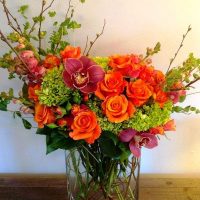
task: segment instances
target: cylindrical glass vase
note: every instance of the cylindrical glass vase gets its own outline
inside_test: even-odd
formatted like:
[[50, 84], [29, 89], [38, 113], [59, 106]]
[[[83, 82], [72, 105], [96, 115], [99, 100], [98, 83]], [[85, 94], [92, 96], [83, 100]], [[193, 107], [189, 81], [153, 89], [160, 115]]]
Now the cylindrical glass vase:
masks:
[[129, 156], [128, 160], [121, 161], [117, 159], [106, 157], [99, 152], [92, 149], [92, 147], [83, 147], [70, 151], [66, 151], [66, 161], [67, 183], [67, 200], [108, 200], [139, 200], [139, 182], [140, 164], [140, 160], [133, 156]]

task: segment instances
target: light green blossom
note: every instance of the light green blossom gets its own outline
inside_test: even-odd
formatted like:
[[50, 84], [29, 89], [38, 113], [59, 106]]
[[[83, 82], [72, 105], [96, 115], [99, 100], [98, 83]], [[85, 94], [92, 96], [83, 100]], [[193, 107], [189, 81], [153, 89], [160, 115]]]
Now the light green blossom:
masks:
[[58, 68], [54, 68], [48, 71], [46, 75], [44, 76], [40, 91], [38, 91], [38, 94], [40, 103], [49, 106], [55, 106], [60, 105], [69, 100], [71, 91], [71, 89], [70, 89], [64, 84], [62, 76], [63, 71], [63, 67], [62, 66]]

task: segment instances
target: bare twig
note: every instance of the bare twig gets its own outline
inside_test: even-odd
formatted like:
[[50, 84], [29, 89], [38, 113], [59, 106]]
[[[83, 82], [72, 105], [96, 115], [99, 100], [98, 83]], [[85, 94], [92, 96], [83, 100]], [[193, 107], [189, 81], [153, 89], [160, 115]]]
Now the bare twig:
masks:
[[87, 36], [86, 42], [83, 54], [84, 56], [86, 51], [87, 50], [89, 37]]
[[46, 3], [46, 1], [44, 0], [42, 1], [42, 5], [41, 12], [39, 18], [40, 18], [39, 23], [38, 35], [39, 41], [39, 49], [38, 47], [39, 51], [40, 53], [41, 47], [41, 41], [42, 39], [41, 34], [42, 20], [43, 15], [44, 11], [44, 7]]
[[1, 30], [0, 31], [0, 39], [7, 44], [10, 48], [16, 55], [21, 62], [22, 62], [24, 66], [28, 69], [28, 66], [27, 65], [19, 55], [17, 51], [14, 49], [5, 36]]
[[[16, 17], [13, 16], [9, 10], [6, 4], [6, 0], [1, 0], [0, 3], [2, 4], [4, 11], [5, 12], [8, 23], [8, 24], [12, 29], [18, 33], [18, 34], [23, 35], [23, 33], [19, 24], [16, 18]], [[14, 22], [15, 22], [16, 26], [16, 27], [14, 26], [11, 20], [11, 17]]]
[[67, 12], [65, 16], [65, 19], [69, 18], [68, 17], [68, 13], [69, 15], [70, 9], [74, 6], [71, 5], [71, 1], [73, 0], [69, 0], [69, 2]]
[[191, 26], [189, 25], [186, 33], [184, 34], [180, 45], [174, 56], [170, 61], [170, 63], [168, 67], [167, 72], [168, 73], [170, 69], [172, 64], [176, 58], [180, 50], [183, 46], [183, 43], [186, 37], [191, 30]]
[[[38, 14], [39, 17], [44, 15], [45, 12], [50, 8], [51, 8], [51, 7], [53, 4], [55, 0], [52, 0], [50, 4], [48, 5], [50, 6], [48, 6], [40, 12], [39, 16]], [[35, 21], [32, 26], [28, 34], [30, 35], [35, 29], [35, 27], [37, 23], [37, 21]]]
[[95, 41], [90, 41], [90, 45], [88, 50], [86, 54], [86, 56], [89, 56], [89, 54], [92, 48], [95, 43], [99, 38], [102, 34], [103, 35], [105, 28], [106, 24], [106, 20], [104, 18], [104, 23], [101, 33], [97, 34], [95, 39], [93, 40]]
[[193, 84], [200, 80], [200, 77], [199, 77], [195, 79], [186, 85], [185, 88], [187, 88], [191, 86]]

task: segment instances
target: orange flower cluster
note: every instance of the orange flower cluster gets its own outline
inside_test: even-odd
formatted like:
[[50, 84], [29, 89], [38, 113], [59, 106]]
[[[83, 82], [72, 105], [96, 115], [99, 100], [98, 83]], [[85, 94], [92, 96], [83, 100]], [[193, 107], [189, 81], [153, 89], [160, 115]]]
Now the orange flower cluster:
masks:
[[107, 117], [109, 121], [115, 123], [119, 123], [129, 119], [133, 115], [135, 111], [135, 107], [139, 107], [151, 100], [156, 102], [162, 107], [168, 100], [167, 94], [163, 90], [163, 85], [165, 82], [165, 78], [164, 74], [160, 71], [153, 68], [143, 61], [142, 61], [140, 57], [135, 55], [126, 55], [124, 56], [111, 56], [109, 59], [109, 66], [113, 69], [107, 72], [104, 78], [104, 80], [98, 83], [98, 87], [95, 93], [96, 96], [102, 100], [103, 100], [102, 107], [104, 113]]
[[[94, 94], [102, 101], [101, 108], [104, 114], [111, 123], [120, 123], [125, 121], [134, 116], [136, 108], [140, 107], [149, 102], [157, 102], [162, 107], [168, 100], [167, 94], [163, 90], [163, 86], [165, 82], [165, 75], [160, 71], [155, 69], [148, 63], [144, 61], [138, 55], [116, 55], [109, 58], [108, 64], [111, 69], [106, 72], [103, 80], [97, 83], [97, 88]], [[40, 88], [40, 84], [35, 83], [28, 86], [28, 98], [35, 103], [35, 116], [34, 118], [40, 128], [42, 128], [46, 125], [53, 123], [62, 128], [66, 126], [70, 137], [75, 140], [84, 140], [90, 144], [94, 143], [100, 136], [101, 130], [96, 114], [83, 104], [90, 98], [90, 94], [83, 93], [82, 96], [83, 100], [81, 105], [72, 105], [71, 114], [65, 115], [60, 107], [48, 107], [39, 103], [37, 92]], [[44, 61], [42, 62], [42, 66], [46, 68], [46, 70], [50, 70], [55, 67], [58, 67], [62, 62], [66, 62], [68, 58], [75, 59], [87, 59], [82, 57], [81, 56], [81, 51], [79, 47], [67, 46], [64, 50], [60, 52], [60, 58], [53, 55], [47, 55]], [[170, 129], [174, 129], [174, 125], [173, 121], [169, 121], [166, 125], [153, 128], [150, 130], [151, 134], [164, 134], [164, 131]], [[89, 69], [96, 63], [91, 62], [91, 66], [88, 66]], [[72, 65], [70, 69], [77, 66]], [[91, 71], [89, 70], [89, 71], [91, 77]], [[92, 77], [89, 78], [93, 81]]]

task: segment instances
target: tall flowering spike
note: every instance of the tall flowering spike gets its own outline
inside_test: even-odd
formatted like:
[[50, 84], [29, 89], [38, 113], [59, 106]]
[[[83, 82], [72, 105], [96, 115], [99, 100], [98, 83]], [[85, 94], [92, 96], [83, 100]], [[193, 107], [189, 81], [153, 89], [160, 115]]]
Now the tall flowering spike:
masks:
[[97, 65], [93, 61], [86, 57], [83, 56], [79, 59], [74, 58], [66, 59], [64, 62], [65, 69], [63, 73], [63, 79], [66, 85], [71, 88], [75, 88], [80, 90], [81, 92], [86, 93], [91, 93], [96, 91], [97, 87], [97, 83], [103, 80], [104, 78], [105, 73], [101, 67]]

